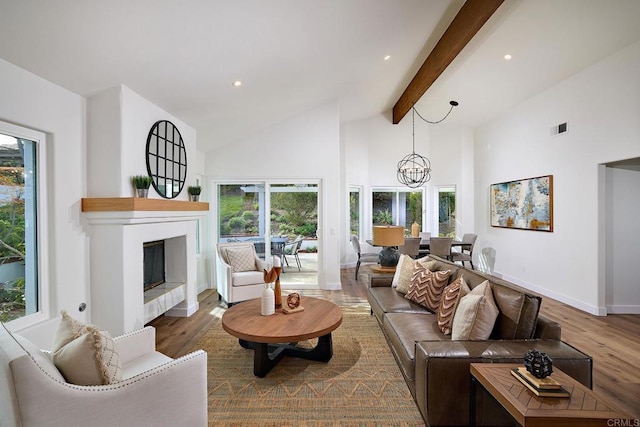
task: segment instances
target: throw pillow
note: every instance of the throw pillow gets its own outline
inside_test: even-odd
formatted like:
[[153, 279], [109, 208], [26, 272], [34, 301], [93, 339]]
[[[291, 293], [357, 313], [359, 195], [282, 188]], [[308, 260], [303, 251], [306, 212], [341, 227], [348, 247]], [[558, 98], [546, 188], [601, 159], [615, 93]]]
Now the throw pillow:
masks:
[[86, 325], [73, 318], [64, 310], [61, 310], [61, 315], [62, 317], [55, 335], [53, 345], [51, 351], [53, 353], [84, 333], [86, 333]]
[[403, 262], [399, 269], [399, 278], [396, 289], [399, 293], [405, 294], [407, 293], [411, 283], [411, 279], [414, 267], [417, 262], [409, 256], [401, 255], [404, 257]]
[[460, 300], [471, 291], [470, 290], [462, 275], [444, 289], [437, 312], [437, 323], [440, 330], [446, 335], [451, 335], [451, 329], [456, 309]]
[[399, 280], [401, 267], [405, 259], [410, 258], [403, 254], [400, 254], [399, 260], [394, 273], [394, 276], [392, 280], [392, 285], [391, 283], [392, 288], [396, 288]]
[[66, 311], [61, 310], [62, 317], [55, 335], [51, 355], [53, 362], [67, 382], [79, 385], [91, 385], [110, 384], [120, 381], [122, 377], [122, 370], [115, 342], [107, 331], [100, 331], [96, 326], [86, 325], [71, 317]]
[[460, 300], [453, 319], [452, 326], [452, 340], [485, 340], [489, 338], [499, 313], [499, 311], [493, 298], [491, 288], [489, 282], [485, 280]]
[[111, 384], [120, 381], [122, 377], [122, 370], [114, 341], [107, 331], [101, 331], [92, 326], [86, 326], [86, 332], [53, 353], [53, 361], [68, 383], [79, 385], [92, 385]]
[[257, 271], [257, 269], [254, 255], [254, 251], [249, 247], [238, 247], [236, 248], [227, 248], [226, 252], [229, 263], [233, 269], [234, 272]]
[[412, 277], [411, 284], [405, 297], [410, 300], [419, 304], [433, 312], [437, 310], [439, 305], [440, 299], [444, 289], [448, 283], [451, 271], [447, 270], [433, 272], [429, 270], [423, 265], [415, 262]]

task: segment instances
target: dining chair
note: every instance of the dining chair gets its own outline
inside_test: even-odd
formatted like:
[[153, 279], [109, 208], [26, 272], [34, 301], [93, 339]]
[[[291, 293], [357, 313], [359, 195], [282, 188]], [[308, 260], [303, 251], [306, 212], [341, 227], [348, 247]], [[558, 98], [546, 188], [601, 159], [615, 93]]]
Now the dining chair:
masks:
[[446, 237], [430, 237], [430, 254], [436, 256], [449, 260], [451, 259], [451, 250], [452, 238]]
[[375, 253], [361, 253], [361, 249], [359, 240], [357, 236], [352, 235], [350, 239], [352, 247], [358, 256], [355, 273], [355, 279], [358, 280], [358, 273], [360, 265], [364, 262], [367, 263], [379, 263], [379, 254]]
[[418, 257], [420, 249], [420, 245], [421, 239], [420, 237], [412, 238], [414, 237], [405, 237], [404, 241], [404, 245], [398, 247], [399, 254], [404, 254], [409, 256], [414, 259]]
[[462, 241], [465, 245], [460, 247], [460, 252], [451, 252], [452, 262], [460, 262], [464, 267], [464, 262], [466, 261], [470, 263], [472, 269], [474, 269], [472, 257], [473, 253], [473, 249], [477, 238], [477, 234], [467, 233], [463, 235]]
[[[425, 244], [429, 243], [431, 236], [431, 232], [420, 232], [419, 237], [420, 235], [421, 241], [422, 242], [426, 243]], [[429, 255], [430, 251], [426, 246], [426, 244], [424, 248], [420, 248], [418, 256], [423, 257]]]

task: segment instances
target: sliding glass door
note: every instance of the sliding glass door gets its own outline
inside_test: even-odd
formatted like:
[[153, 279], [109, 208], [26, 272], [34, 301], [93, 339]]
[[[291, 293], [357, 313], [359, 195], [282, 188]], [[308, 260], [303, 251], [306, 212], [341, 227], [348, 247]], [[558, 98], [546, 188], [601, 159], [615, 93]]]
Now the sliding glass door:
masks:
[[281, 256], [284, 273], [281, 277], [281, 285], [310, 285], [317, 286], [318, 261], [318, 252], [319, 242], [316, 233], [318, 226], [318, 183], [275, 183], [266, 182], [218, 184], [218, 242], [237, 241], [252, 241], [260, 258], [271, 260], [273, 255]]

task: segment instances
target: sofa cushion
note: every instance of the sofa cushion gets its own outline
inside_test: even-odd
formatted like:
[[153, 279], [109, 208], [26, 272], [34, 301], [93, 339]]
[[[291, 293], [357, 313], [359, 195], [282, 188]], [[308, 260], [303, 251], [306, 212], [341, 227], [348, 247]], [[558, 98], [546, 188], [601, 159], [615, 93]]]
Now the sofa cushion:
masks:
[[377, 319], [381, 322], [385, 313], [395, 312], [408, 313], [427, 313], [426, 309], [418, 304], [410, 301], [403, 295], [392, 288], [388, 287], [376, 287], [368, 289], [367, 297], [372, 311], [376, 316]]
[[486, 281], [475, 288], [468, 294], [460, 300], [453, 320], [451, 340], [485, 340], [489, 338], [494, 327], [499, 311], [494, 301], [490, 284]]
[[255, 253], [252, 247], [246, 246], [239, 246], [237, 247], [230, 247], [225, 250], [227, 259], [234, 272], [255, 271], [257, 270], [255, 259]]
[[435, 313], [438, 308], [441, 296], [448, 283], [452, 271], [446, 270], [433, 272], [420, 263], [415, 263], [410, 287], [405, 297], [410, 300], [415, 302], [421, 305]]
[[470, 290], [465, 281], [463, 276], [461, 276], [446, 287], [440, 300], [440, 303], [437, 312], [437, 320], [439, 329], [446, 335], [450, 335], [453, 321], [456, 309], [461, 298], [468, 294]]
[[533, 339], [541, 302], [539, 297], [526, 293], [525, 289], [520, 289], [514, 284], [496, 277], [464, 268], [459, 268], [458, 276], [462, 273], [471, 290], [488, 279], [491, 283], [494, 299], [500, 311], [498, 318], [491, 336], [492, 339]]
[[264, 273], [257, 271], [244, 271], [242, 272], [233, 273], [233, 279], [232, 286], [236, 287], [241, 286], [255, 285], [263, 282], [264, 278]]
[[421, 313], [387, 313], [384, 317], [384, 321], [382, 325], [383, 330], [386, 336], [389, 341], [390, 347], [405, 377], [413, 381], [415, 374], [414, 366], [415, 350], [415, 342], [425, 340], [449, 340], [449, 338], [444, 336], [438, 328], [436, 317], [432, 314], [425, 311]]

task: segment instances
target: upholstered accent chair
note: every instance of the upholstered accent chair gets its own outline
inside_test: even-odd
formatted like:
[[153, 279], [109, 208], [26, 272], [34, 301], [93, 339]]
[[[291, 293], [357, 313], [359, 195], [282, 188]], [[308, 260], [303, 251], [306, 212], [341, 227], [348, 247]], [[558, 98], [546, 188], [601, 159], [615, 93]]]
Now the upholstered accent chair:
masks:
[[234, 242], [230, 243], [217, 243], [216, 270], [216, 282], [219, 297], [229, 305], [239, 302], [260, 297], [265, 286], [263, 270], [268, 269], [269, 264], [257, 256], [253, 242]]
[[462, 246], [460, 252], [452, 251], [451, 255], [452, 261], [456, 262], [460, 262], [464, 266], [465, 261], [470, 263], [472, 269], [474, 269], [473, 262], [473, 251], [477, 238], [477, 234], [465, 233], [463, 236], [462, 241], [463, 243], [470, 244], [470, 246]]
[[353, 235], [350, 238], [351, 244], [358, 257], [356, 265], [355, 275], [355, 279], [358, 280], [358, 274], [361, 263], [379, 263], [379, 253], [362, 253], [361, 250], [360, 242], [357, 236]]
[[0, 427], [79, 426], [174, 426], [178, 425], [207, 426], [207, 353], [201, 350], [173, 359], [155, 350], [155, 328], [148, 327], [114, 338], [122, 369], [121, 381], [105, 385], [75, 385], [67, 382], [52, 360], [49, 353], [41, 350], [29, 340], [8, 330], [4, 324], [0, 324]]

